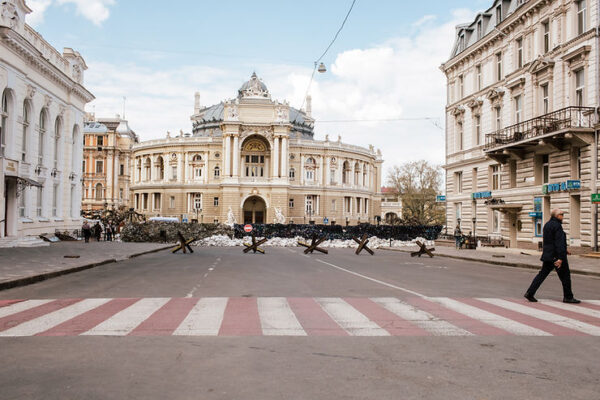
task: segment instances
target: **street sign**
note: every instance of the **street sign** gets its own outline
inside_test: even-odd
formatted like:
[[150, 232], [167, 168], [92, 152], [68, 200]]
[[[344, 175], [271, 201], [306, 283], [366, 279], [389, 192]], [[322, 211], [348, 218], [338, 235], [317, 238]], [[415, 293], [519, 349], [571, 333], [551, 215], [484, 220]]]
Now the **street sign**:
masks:
[[182, 218], [182, 222], [184, 223], [188, 223], [188, 218]]
[[591, 202], [594, 203], [600, 203], [600, 193], [594, 193], [596, 194], [591, 194]]
[[329, 222], [329, 220], [326, 216], [323, 220], [324, 225], [325, 224], [328, 224]]
[[247, 224], [244, 226], [244, 230], [247, 234], [248, 233], [252, 232], [253, 228], [251, 224]]
[[440, 195], [436, 196], [436, 202], [446, 202], [446, 196], [444, 195]]

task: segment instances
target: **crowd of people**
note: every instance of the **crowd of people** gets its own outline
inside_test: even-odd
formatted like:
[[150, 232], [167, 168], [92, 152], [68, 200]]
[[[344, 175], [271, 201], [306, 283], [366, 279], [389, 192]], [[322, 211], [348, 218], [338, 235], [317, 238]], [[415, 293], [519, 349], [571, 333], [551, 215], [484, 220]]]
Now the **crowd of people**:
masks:
[[90, 224], [86, 219], [82, 226], [82, 234], [86, 243], [88, 243], [92, 237], [94, 239], [97, 241], [101, 241], [103, 238], [103, 232], [104, 234], [104, 240], [109, 241], [113, 241], [118, 231], [118, 227], [114, 224], [110, 223], [103, 223], [96, 221], [94, 225], [90, 225]]

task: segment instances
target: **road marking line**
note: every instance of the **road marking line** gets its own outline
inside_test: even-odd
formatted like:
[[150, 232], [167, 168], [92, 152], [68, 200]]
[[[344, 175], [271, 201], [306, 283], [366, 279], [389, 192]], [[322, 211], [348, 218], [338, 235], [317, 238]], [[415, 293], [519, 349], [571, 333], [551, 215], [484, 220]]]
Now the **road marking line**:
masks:
[[373, 301], [393, 313], [406, 320], [411, 322], [434, 335], [439, 336], [472, 336], [472, 333], [458, 327], [427, 312], [405, 303], [396, 298], [372, 298]]
[[382, 285], [395, 289], [423, 298], [429, 298], [424, 295], [414, 291], [397, 286], [377, 279], [373, 278], [367, 276], [338, 266], [322, 260], [316, 258], [316, 262], [317, 261], [335, 268], [348, 273], [362, 278]]
[[541, 303], [560, 309], [577, 313], [582, 314], [596, 318], [600, 318], [600, 311], [572, 304], [566, 304], [561, 302], [550, 300], [540, 300]]
[[48, 303], [55, 300], [51, 299], [45, 299], [43, 300], [28, 300], [0, 308], [0, 318], [31, 309], [38, 306]]
[[535, 328], [493, 313], [458, 301], [453, 299], [442, 297], [437, 298], [432, 298], [431, 300], [460, 313], [485, 323], [510, 332], [516, 335], [531, 336], [551, 336], [553, 335], [540, 329]]
[[346, 302], [340, 298], [316, 298], [315, 301], [320, 304], [330, 317], [351, 335], [356, 336], [390, 336], [390, 334]]
[[198, 301], [187, 316], [172, 335], [187, 336], [216, 336], [220, 330], [228, 300], [227, 296], [217, 298], [203, 298]]
[[223, 318], [219, 332], [219, 336], [262, 336], [262, 330], [258, 313], [257, 299], [253, 297], [234, 297], [229, 299]]
[[257, 299], [259, 315], [262, 327], [263, 335], [270, 336], [305, 336], [307, 335], [290, 307], [286, 298], [282, 297]]
[[50, 329], [54, 327], [108, 302], [111, 299], [86, 299], [76, 303], [18, 325], [1, 333], [0, 331], [0, 336], [32, 336]]
[[600, 305], [600, 300], [588, 300], [584, 302], [590, 303], [596, 305]]
[[119, 336], [123, 336], [128, 334], [139, 325], [170, 300], [169, 298], [143, 298], [135, 303], [131, 306], [121, 311], [95, 327], [86, 332], [81, 335], [96, 335]]
[[502, 299], [497, 299], [483, 298], [479, 300], [505, 308], [540, 319], [571, 329], [595, 336], [600, 336], [600, 328], [577, 320], [565, 317], [552, 313], [523, 305], [510, 301]]

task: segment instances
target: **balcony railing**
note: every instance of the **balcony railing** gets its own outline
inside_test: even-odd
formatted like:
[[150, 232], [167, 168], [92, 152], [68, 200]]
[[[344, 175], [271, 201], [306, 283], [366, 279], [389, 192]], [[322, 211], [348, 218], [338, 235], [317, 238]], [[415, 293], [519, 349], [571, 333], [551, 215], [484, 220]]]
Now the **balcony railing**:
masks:
[[486, 134], [486, 140], [485, 151], [489, 151], [499, 147], [531, 139], [562, 130], [573, 128], [592, 128], [594, 123], [594, 113], [595, 109], [591, 107], [582, 107], [572, 106], [555, 111], [502, 129], [490, 134]]

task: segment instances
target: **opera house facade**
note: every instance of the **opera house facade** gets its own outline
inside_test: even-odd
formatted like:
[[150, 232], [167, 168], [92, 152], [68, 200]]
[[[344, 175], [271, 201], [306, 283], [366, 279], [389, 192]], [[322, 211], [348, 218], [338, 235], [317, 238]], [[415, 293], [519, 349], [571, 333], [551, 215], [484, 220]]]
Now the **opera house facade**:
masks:
[[147, 216], [176, 217], [182, 221], [257, 223], [306, 223], [352, 225], [360, 223], [376, 223], [380, 212], [382, 159], [381, 151], [342, 143], [340, 137], [332, 141], [327, 135], [323, 141], [314, 139], [314, 120], [311, 116], [311, 103], [308, 97], [306, 110], [296, 110], [287, 103], [273, 100], [265, 84], [254, 73], [248, 82], [243, 84], [235, 98], [209, 107], [200, 107], [199, 94], [196, 94], [192, 133], [142, 142], [132, 146], [132, 203], [137, 211]]

